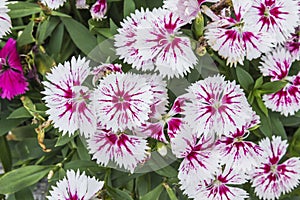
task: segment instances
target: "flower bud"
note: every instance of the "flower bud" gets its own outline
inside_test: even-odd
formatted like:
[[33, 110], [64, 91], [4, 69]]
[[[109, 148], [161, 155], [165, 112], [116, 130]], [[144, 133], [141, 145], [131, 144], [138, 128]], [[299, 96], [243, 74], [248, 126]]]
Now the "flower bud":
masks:
[[107, 1], [105, 0], [98, 0], [91, 8], [90, 10], [92, 18], [96, 20], [101, 20], [106, 17], [105, 16], [105, 15], [107, 11]]

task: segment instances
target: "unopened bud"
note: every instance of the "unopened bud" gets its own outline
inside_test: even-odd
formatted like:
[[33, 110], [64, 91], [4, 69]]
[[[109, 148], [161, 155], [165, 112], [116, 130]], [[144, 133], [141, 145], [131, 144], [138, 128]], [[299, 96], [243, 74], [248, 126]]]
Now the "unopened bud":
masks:
[[158, 142], [157, 145], [157, 150], [160, 155], [164, 157], [167, 155], [167, 148], [165, 144], [160, 142]]
[[105, 0], [98, 0], [91, 8], [90, 10], [92, 18], [96, 20], [101, 20], [105, 18], [105, 15], [107, 11], [107, 1]]

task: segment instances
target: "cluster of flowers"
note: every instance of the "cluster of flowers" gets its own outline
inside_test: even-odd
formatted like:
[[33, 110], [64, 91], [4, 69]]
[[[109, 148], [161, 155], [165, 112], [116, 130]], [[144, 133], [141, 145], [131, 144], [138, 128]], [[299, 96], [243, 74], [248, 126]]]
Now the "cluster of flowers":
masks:
[[[300, 4], [295, 0], [232, 0], [232, 13], [227, 8], [218, 14], [202, 3], [219, 3], [217, 0], [198, 1], [194, 0], [166, 0], [163, 7], [151, 11], [142, 9], [136, 11], [125, 19], [115, 38], [116, 53], [136, 70], [156, 72], [142, 74], [124, 73], [120, 64], [105, 64], [91, 68], [89, 61], [85, 58], [78, 57], [52, 68], [46, 76], [44, 98], [48, 109], [49, 118], [62, 134], [72, 136], [77, 131], [86, 138], [88, 151], [98, 163], [106, 167], [111, 162], [133, 173], [136, 168], [151, 158], [151, 149], [148, 145], [148, 137], [166, 143], [170, 143], [172, 151], [182, 161], [178, 175], [182, 189], [191, 199], [248, 199], [248, 192], [236, 186], [250, 181], [257, 195], [263, 199], [274, 199], [290, 191], [300, 183], [300, 158], [291, 158], [281, 163], [287, 148], [287, 142], [278, 137], [262, 139], [258, 144], [246, 140], [252, 128], [259, 124], [260, 120], [249, 104], [242, 89], [234, 82], [227, 81], [223, 76], [217, 75], [196, 82], [189, 87], [186, 94], [177, 97], [170, 110], [166, 110], [169, 103], [165, 78], [182, 77], [188, 73], [198, 61], [193, 51], [190, 39], [179, 32], [181, 28], [195, 19], [202, 12], [212, 20], [206, 27], [205, 34], [209, 46], [225, 59], [230, 66], [243, 65], [244, 58], [251, 60], [264, 54], [259, 68], [264, 76], [270, 76], [272, 81], [282, 80], [287, 82], [286, 86], [274, 94], [263, 95], [263, 99], [267, 107], [286, 116], [293, 115], [300, 110], [300, 72], [296, 75], [288, 75], [294, 60], [300, 60], [299, 21]], [[16, 42], [11, 38], [0, 52], [0, 79], [1, 97], [10, 99], [28, 90], [16, 48]], [[55, 186], [47, 199], [90, 199], [103, 186], [103, 182], [69, 170], [66, 177]], [[98, 0], [91, 10], [93, 19], [103, 18], [107, 8], [106, 1]], [[11, 27], [5, 3], [1, 7], [1, 27], [0, 34], [4, 35]], [[64, 4], [65, 1], [44, 0], [45, 4], [54, 9]], [[76, 1], [79, 7], [86, 8], [86, 2]]]

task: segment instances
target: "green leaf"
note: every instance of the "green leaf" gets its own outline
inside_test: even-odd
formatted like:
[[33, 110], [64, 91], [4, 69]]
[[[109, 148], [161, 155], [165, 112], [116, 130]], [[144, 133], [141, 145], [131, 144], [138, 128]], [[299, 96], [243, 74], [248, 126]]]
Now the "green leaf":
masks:
[[117, 188], [113, 188], [108, 186], [106, 186], [107, 191], [112, 198], [112, 199], [117, 200], [133, 200], [133, 199], [128, 193]]
[[176, 170], [172, 167], [170, 165], [166, 167], [155, 171], [156, 173], [162, 176], [169, 177], [167, 178], [172, 178], [177, 177], [177, 170]]
[[31, 166], [27, 166], [16, 169], [5, 174], [0, 178], [0, 193], [4, 194], [8, 194], [16, 192], [21, 190], [36, 183], [41, 179], [47, 175], [53, 166], [43, 166], [33, 165]]
[[259, 87], [263, 84], [263, 76], [259, 77], [255, 82], [254, 87], [255, 89]]
[[77, 151], [78, 155], [81, 160], [85, 160], [87, 161], [91, 160], [91, 157], [88, 151], [87, 145], [85, 144], [84, 145], [84, 141], [86, 143], [86, 140], [85, 139], [81, 137], [77, 137], [76, 141], [77, 143]]
[[240, 67], [239, 66], [236, 68], [236, 72], [238, 80], [240, 84], [246, 91], [250, 91], [253, 86], [254, 82], [254, 81], [251, 75], [246, 71]]
[[[7, 118], [9, 114], [10, 113], [5, 112], [1, 112], [3, 113], [0, 113], [0, 125], [1, 123], [0, 130], [0, 136], [4, 135], [5, 134], [9, 131], [16, 127], [23, 122], [27, 120], [23, 118], [15, 119], [7, 119]], [[5, 126], [2, 125], [6, 124], [5, 125]]]
[[10, 10], [8, 13], [9, 15], [12, 19], [17, 18], [28, 16], [33, 14], [38, 13], [42, 11], [41, 7], [38, 6], [38, 4], [31, 3], [19, 1], [18, 2], [14, 1], [15, 2], [9, 2], [8, 5], [7, 5]]
[[128, 16], [135, 11], [135, 4], [134, 0], [124, 0], [124, 19], [127, 15]]
[[160, 195], [162, 192], [164, 188], [162, 184], [160, 184], [151, 191], [146, 194], [139, 199], [141, 200], [158, 200]]
[[263, 113], [267, 116], [268, 116], [268, 110], [264, 103], [260, 97], [257, 97], [256, 100], [259, 107]]
[[74, 135], [69, 136], [68, 133], [64, 135], [60, 134], [60, 136], [59, 136], [57, 141], [55, 145], [55, 147], [62, 146], [68, 143], [72, 140], [79, 134], [77, 130]]
[[271, 82], [268, 82], [264, 84], [260, 87], [261, 94], [270, 94], [275, 93], [282, 89], [287, 83], [286, 81], [275, 81]]
[[283, 139], [287, 139], [287, 137], [286, 132], [282, 123], [279, 118], [271, 114], [270, 113], [270, 118], [272, 126], [272, 131], [275, 135], [283, 137], [281, 138]]
[[296, 157], [300, 156], [300, 141], [299, 143], [300, 139], [300, 128], [298, 128], [296, 132], [294, 134], [292, 139], [290, 143], [288, 152], [293, 156], [297, 156]]
[[32, 193], [30, 189], [28, 188], [24, 188], [26, 189], [23, 189], [15, 193], [15, 197], [17, 200], [19, 199], [34, 200], [33, 194]]
[[96, 38], [85, 26], [73, 19], [72, 18], [60, 17], [61, 20], [65, 26], [72, 40], [75, 44], [84, 54], [89, 55], [90, 52], [95, 48], [97, 44], [97, 40]]
[[32, 118], [32, 115], [23, 107], [21, 107], [17, 109], [12, 112], [7, 118], [7, 119], [11, 119], [26, 118]]
[[35, 39], [32, 34], [34, 25], [34, 22], [32, 21], [31, 20], [27, 26], [26, 26], [24, 30], [20, 36], [19, 38], [18, 36], [17, 43], [18, 47], [21, 47], [28, 44], [35, 42]]
[[6, 136], [0, 136], [0, 159], [5, 172], [7, 172], [11, 170], [12, 166], [12, 160], [10, 148], [8, 145], [7, 141], [5, 137]]
[[166, 184], [164, 184], [164, 186], [167, 192], [170, 199], [171, 200], [178, 200], [174, 192], [170, 186]]

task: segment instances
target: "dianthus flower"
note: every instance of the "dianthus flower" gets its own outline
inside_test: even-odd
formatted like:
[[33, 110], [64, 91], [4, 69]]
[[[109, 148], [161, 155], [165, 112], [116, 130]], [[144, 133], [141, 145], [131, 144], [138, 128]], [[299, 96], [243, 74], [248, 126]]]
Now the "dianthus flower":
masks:
[[278, 199], [281, 195], [289, 192], [299, 184], [300, 180], [300, 158], [293, 157], [280, 164], [279, 162], [285, 154], [288, 145], [286, 140], [282, 140], [280, 137], [272, 136], [272, 140], [266, 138], [259, 142], [260, 147], [263, 149], [263, 154], [260, 165], [253, 170], [251, 174], [252, 187], [255, 187], [255, 192], [259, 198], [266, 200], [271, 200]]
[[[291, 34], [291, 35], [287, 40], [285, 44], [286, 49], [288, 50], [294, 60], [300, 60], [300, 26], [298, 26], [295, 30], [295, 32]], [[300, 6], [299, 7], [300, 9]]]
[[189, 23], [196, 18], [199, 12], [201, 12], [200, 6], [204, 3], [207, 2], [217, 2], [220, 0], [165, 0], [164, 3], [163, 7], [171, 11], [179, 16], [181, 20], [182, 20]]
[[218, 169], [220, 161], [219, 159], [218, 152], [214, 150], [214, 138], [210, 137], [206, 138], [203, 135], [198, 141], [197, 136], [187, 124], [183, 124], [180, 129], [177, 135], [171, 141], [172, 152], [174, 153], [177, 158], [183, 158], [178, 170], [179, 171], [178, 176], [181, 186], [180, 188], [187, 194], [191, 197], [196, 191], [197, 185], [213, 178]]
[[161, 76], [170, 78], [174, 77], [181, 77], [191, 70], [190, 69], [198, 61], [192, 49], [190, 40], [188, 37], [182, 36], [179, 31], [180, 27], [184, 24], [180, 18], [171, 12], [160, 8], [152, 11], [138, 11], [130, 17], [127, 18], [122, 24], [122, 28], [118, 30], [120, 33], [116, 35], [115, 40], [116, 51], [120, 58], [125, 58], [124, 61], [130, 64], [133, 64], [133, 67], [144, 71], [149, 70], [157, 71]]
[[147, 140], [141, 137], [127, 134], [123, 132], [113, 132], [110, 128], [110, 130], [107, 129], [99, 123], [96, 133], [87, 139], [89, 152], [93, 155], [93, 159], [96, 159], [96, 162], [106, 167], [110, 162], [117, 164], [118, 167], [124, 167], [124, 169], [128, 170], [132, 173], [135, 171], [133, 170], [149, 156], [147, 152], [150, 148], [147, 145]]
[[253, 111], [248, 103], [244, 93], [240, 87], [235, 82], [225, 81], [224, 76], [217, 75], [196, 82], [187, 89], [188, 93], [183, 96], [188, 100], [183, 107], [184, 120], [188, 123], [199, 136], [203, 135], [208, 136], [211, 134], [215, 134], [219, 137], [223, 134], [227, 136], [232, 132], [236, 131], [237, 128], [240, 129], [247, 124], [246, 123], [252, 119]]
[[233, 7], [234, 11], [233, 16], [228, 17], [226, 16], [217, 16], [205, 6], [204, 12], [214, 21], [207, 25], [206, 29], [205, 36], [208, 40], [208, 44], [221, 56], [227, 60], [227, 65], [234, 66], [238, 63], [243, 65], [244, 58], [251, 60], [259, 57], [263, 53], [270, 51], [270, 48], [274, 46], [272, 37], [265, 33], [257, 31], [255, 31], [253, 22], [245, 23], [245, 14], [251, 5], [251, 1], [247, 0], [243, 1], [239, 0], [233, 0]]
[[90, 73], [89, 62], [84, 58], [78, 58], [72, 57], [71, 62], [67, 61], [64, 63], [52, 68], [50, 73], [46, 75], [47, 81], [44, 81], [45, 89], [43, 92], [46, 105], [50, 109], [45, 113], [49, 114], [49, 119], [53, 121], [55, 129], [57, 128], [65, 134], [68, 132], [71, 136], [77, 129], [86, 136], [94, 133], [96, 126], [96, 120], [93, 109], [90, 103], [91, 99], [91, 92], [88, 87], [84, 86], [83, 83], [89, 74]]
[[85, 175], [84, 171], [81, 175], [79, 169], [76, 173], [72, 170], [68, 170], [66, 173], [66, 177], [56, 183], [56, 186], [52, 186], [52, 190], [50, 190], [50, 196], [47, 196], [47, 199], [50, 200], [90, 200], [94, 197], [95, 197], [98, 191], [102, 189], [104, 183], [105, 182], [96, 180], [93, 176], [92, 178]]
[[132, 74], [117, 73], [113, 74], [110, 74], [102, 79], [94, 92], [93, 104], [95, 107], [96, 115], [103, 125], [115, 132], [119, 130], [119, 131], [123, 131], [127, 129], [131, 130], [135, 127], [137, 127], [149, 119], [150, 108], [153, 103], [153, 93], [151, 90], [151, 86], [147, 80], [142, 75]]
[[96, 20], [101, 20], [105, 18], [105, 15], [107, 11], [107, 1], [105, 0], [97, 0], [95, 4], [92, 6], [90, 10], [92, 18]]
[[263, 100], [265, 101], [265, 105], [273, 111], [280, 112], [283, 116], [293, 115], [300, 110], [300, 71], [297, 75], [289, 76], [289, 72], [293, 61], [291, 54], [284, 48], [279, 48], [263, 57], [262, 58], [261, 66], [259, 67], [264, 76], [270, 76], [272, 81], [278, 81], [280, 80], [288, 82], [282, 89], [275, 93], [271, 94], [267, 94], [263, 96]]
[[283, 43], [290, 35], [290, 34], [294, 32], [294, 28], [299, 24], [299, 5], [297, 1], [291, 0], [253, 0], [253, 3], [251, 7], [248, 11], [245, 17], [245, 22], [248, 23], [254, 24], [253, 28], [261, 32], [264, 32], [269, 34], [275, 38], [275, 42], [279, 43]]
[[16, 42], [14, 39], [10, 38], [5, 45], [0, 51], [0, 94], [1, 98], [5, 99], [5, 98], [10, 100], [11, 99], [15, 97], [16, 95], [23, 94], [28, 90], [28, 84], [25, 79], [22, 66], [20, 60], [19, 55], [17, 51]]

